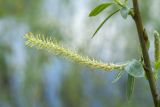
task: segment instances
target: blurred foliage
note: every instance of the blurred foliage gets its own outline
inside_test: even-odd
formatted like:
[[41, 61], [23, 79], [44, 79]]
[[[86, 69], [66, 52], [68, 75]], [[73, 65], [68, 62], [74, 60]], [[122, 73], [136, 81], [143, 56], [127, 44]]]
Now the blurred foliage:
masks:
[[11, 54], [12, 50], [11, 51], [11, 47], [6, 44], [0, 44], [0, 75], [1, 73], [0, 78], [0, 88], [1, 86], [0, 91], [0, 96], [1, 94], [0, 99], [2, 96], [3, 99], [10, 102], [11, 101], [9, 88], [10, 88], [9, 83], [9, 77], [10, 77], [9, 73], [8, 69], [9, 71], [9, 67], [7, 63], [5, 58], [5, 54]]
[[[65, 85], [62, 85], [61, 91], [61, 95], [63, 103], [63, 106], [68, 107], [83, 107], [84, 101], [84, 96], [82, 92], [83, 92], [83, 88], [81, 87], [83, 87], [82, 76], [80, 72], [81, 69], [79, 67], [75, 66], [73, 67], [71, 67], [71, 74], [67, 76], [66, 75], [63, 79], [63, 83], [61, 83]], [[74, 79], [76, 80], [73, 80]]]
[[8, 15], [11, 16], [15, 16], [16, 18], [20, 17], [23, 18], [28, 15], [27, 13], [29, 13], [30, 16], [31, 15], [37, 15], [34, 13], [36, 13], [38, 9], [37, 9], [40, 5], [42, 1], [43, 0], [33, 0], [35, 1], [31, 0], [0, 0], [0, 7], [1, 5], [0, 15], [1, 17], [8, 16]]

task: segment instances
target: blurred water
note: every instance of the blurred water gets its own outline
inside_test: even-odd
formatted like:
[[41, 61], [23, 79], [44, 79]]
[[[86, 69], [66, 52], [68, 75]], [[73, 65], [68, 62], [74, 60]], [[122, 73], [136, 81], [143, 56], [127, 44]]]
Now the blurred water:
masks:
[[54, 63], [51, 64], [46, 66], [46, 69], [44, 73], [44, 83], [45, 97], [47, 102], [49, 106], [50, 107], [61, 107], [60, 97], [59, 93], [61, 92], [59, 92], [61, 83], [61, 78], [62, 80], [61, 74], [63, 69], [63, 65], [62, 65], [60, 60], [56, 59], [54, 59]]

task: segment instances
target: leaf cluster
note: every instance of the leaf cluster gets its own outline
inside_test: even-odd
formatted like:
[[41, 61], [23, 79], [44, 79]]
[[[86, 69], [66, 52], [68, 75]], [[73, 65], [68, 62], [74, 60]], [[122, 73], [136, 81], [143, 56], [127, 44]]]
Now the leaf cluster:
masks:
[[133, 14], [132, 8], [129, 8], [127, 4], [128, 2], [128, 0], [126, 0], [123, 2], [120, 0], [115, 0], [112, 2], [106, 2], [101, 4], [97, 6], [90, 12], [89, 16], [92, 17], [99, 15], [99, 14], [108, 8], [112, 6], [113, 6], [115, 7], [113, 12], [110, 13], [104, 20], [105, 21], [102, 21], [100, 25], [98, 27], [94, 33], [92, 37], [94, 37], [96, 34], [107, 21], [108, 20], [114, 15], [119, 12], [120, 12], [121, 16], [125, 19], [128, 17], [126, 16]]

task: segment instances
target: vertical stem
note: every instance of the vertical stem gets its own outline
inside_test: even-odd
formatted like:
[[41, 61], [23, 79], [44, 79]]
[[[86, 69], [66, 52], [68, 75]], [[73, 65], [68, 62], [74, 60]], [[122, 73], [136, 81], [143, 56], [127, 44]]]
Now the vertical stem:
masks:
[[146, 45], [145, 38], [147, 36], [143, 29], [144, 29], [142, 22], [141, 17], [139, 10], [138, 1], [136, 0], [132, 0], [134, 9], [134, 16], [132, 16], [136, 24], [137, 29], [140, 43], [142, 51], [142, 53], [144, 61], [144, 67], [148, 81], [149, 81], [149, 83], [152, 95], [155, 107], [158, 107], [158, 102], [159, 98], [158, 97], [158, 93], [155, 81], [155, 78], [154, 78], [150, 62], [150, 60], [148, 52]]

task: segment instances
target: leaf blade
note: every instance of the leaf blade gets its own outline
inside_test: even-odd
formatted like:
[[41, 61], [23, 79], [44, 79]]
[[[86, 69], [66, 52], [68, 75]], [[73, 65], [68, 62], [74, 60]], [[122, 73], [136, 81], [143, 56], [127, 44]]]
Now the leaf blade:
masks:
[[145, 75], [144, 74], [144, 70], [142, 65], [139, 61], [134, 59], [135, 60], [130, 61], [125, 68], [125, 71], [129, 74], [134, 77], [144, 77]]
[[130, 100], [133, 94], [135, 82], [135, 77], [132, 76], [128, 74], [127, 87], [127, 96], [128, 102]]
[[103, 10], [107, 8], [113, 4], [115, 3], [104, 3], [102, 4], [101, 4], [96, 7], [91, 11], [89, 15], [90, 17], [95, 16], [102, 12]]
[[108, 19], [118, 12], [120, 9], [117, 10], [113, 12], [108, 16], [106, 18], [98, 27], [94, 33], [92, 37], [93, 38], [100, 29]]
[[127, 7], [123, 7], [120, 11], [121, 15], [124, 19], [126, 19], [130, 11]]
[[124, 72], [125, 71], [121, 71], [119, 72], [118, 72], [115, 78], [112, 82], [113, 83], [115, 83], [123, 76]]

